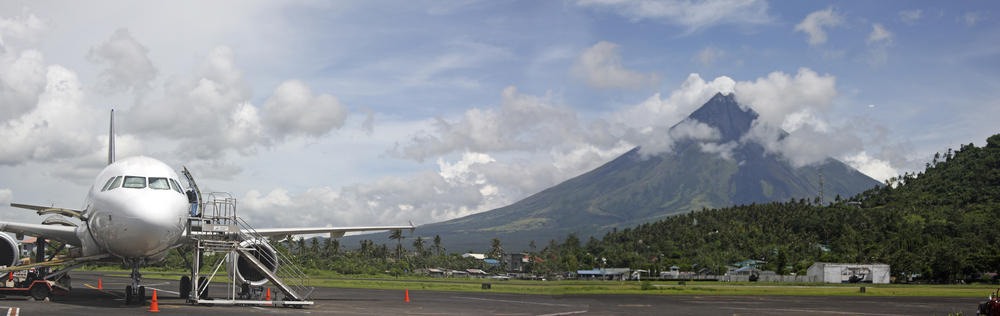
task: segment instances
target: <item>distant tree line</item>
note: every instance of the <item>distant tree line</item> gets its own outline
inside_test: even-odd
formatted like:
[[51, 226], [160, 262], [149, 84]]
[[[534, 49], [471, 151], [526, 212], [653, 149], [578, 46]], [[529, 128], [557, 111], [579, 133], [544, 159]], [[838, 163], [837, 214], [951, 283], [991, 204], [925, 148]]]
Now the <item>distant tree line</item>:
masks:
[[[744, 205], [697, 211], [607, 233], [601, 238], [589, 237], [585, 243], [571, 233], [563, 241], [551, 240], [539, 250], [533, 240], [529, 245], [526, 271], [539, 275], [552, 275], [584, 269], [619, 267], [659, 271], [676, 264], [683, 271], [707, 270], [722, 273], [726, 264], [751, 259], [766, 260], [765, 269], [781, 274], [802, 273], [814, 262], [888, 263], [894, 276], [905, 278], [917, 275], [924, 280], [941, 281], [967, 278], [976, 272], [1000, 272], [1000, 138], [999, 134], [988, 138], [986, 146], [963, 145], [957, 150], [935, 155], [923, 172], [892, 177], [885, 184], [845, 199], [838, 196], [830, 203], [821, 206], [819, 199], [793, 199], [788, 202]], [[386, 244], [375, 245], [371, 240], [362, 240], [357, 249], [349, 251], [335, 239], [286, 239], [282, 242], [272, 241], [276, 249], [291, 256], [305, 268], [330, 271], [342, 274], [397, 274], [417, 268], [482, 269], [501, 274], [503, 267], [491, 267], [455, 252], [447, 253], [440, 235], [429, 240], [417, 235], [407, 249], [402, 232], [393, 230], [390, 238], [398, 241], [392, 252]], [[187, 260], [173, 249], [171, 255], [155, 266], [185, 269]], [[500, 240], [493, 237], [488, 257], [500, 259], [505, 251]]]

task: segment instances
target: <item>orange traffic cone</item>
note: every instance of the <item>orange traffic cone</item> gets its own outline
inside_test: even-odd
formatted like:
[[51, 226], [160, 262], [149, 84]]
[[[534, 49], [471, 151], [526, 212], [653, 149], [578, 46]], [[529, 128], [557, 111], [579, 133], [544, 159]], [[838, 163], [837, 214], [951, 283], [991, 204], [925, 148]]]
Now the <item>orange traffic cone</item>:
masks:
[[99, 281], [97, 289], [103, 289], [102, 286], [102, 279], [99, 278]]
[[271, 299], [271, 293], [270, 288], [267, 288], [267, 290], [265, 300], [270, 301]]
[[149, 312], [160, 312], [160, 310], [158, 310], [158, 307], [157, 294], [155, 289], [152, 296], [151, 306], [149, 310]]
[[404, 302], [410, 302], [408, 290], [407, 288], [405, 294], [405, 298]]

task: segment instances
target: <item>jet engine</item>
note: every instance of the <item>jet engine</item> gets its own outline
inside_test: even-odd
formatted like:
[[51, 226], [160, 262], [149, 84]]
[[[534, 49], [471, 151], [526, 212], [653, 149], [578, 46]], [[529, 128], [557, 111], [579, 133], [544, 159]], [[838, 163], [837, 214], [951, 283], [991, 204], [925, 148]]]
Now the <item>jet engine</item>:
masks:
[[[233, 259], [231, 255], [227, 257], [226, 269], [230, 276], [235, 276], [241, 284], [249, 284], [253, 286], [265, 285], [268, 281], [264, 274], [259, 271], [254, 267], [252, 262], [241, 256], [237, 255], [236, 263], [235, 267], [236, 271], [233, 271]], [[248, 252], [264, 265], [265, 268], [273, 273], [277, 273], [279, 265], [275, 249], [264, 240], [256, 239], [251, 240], [246, 240], [240, 243], [240, 248], [249, 248]]]
[[[18, 263], [20, 253], [19, 252], [18, 242], [8, 234], [4, 233], [0, 233], [0, 250], [0, 265], [8, 267], [12, 267]], [[0, 278], [4, 277], [8, 274], [4, 273], [0, 274]]]

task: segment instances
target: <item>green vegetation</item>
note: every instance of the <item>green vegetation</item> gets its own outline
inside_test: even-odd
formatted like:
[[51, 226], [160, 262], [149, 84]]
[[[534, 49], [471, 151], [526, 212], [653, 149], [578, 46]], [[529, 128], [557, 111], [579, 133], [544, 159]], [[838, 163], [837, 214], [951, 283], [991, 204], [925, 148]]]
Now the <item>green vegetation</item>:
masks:
[[[660, 282], [580, 281], [503, 281], [495, 282], [479, 279], [458, 278], [452, 279], [438, 279], [409, 275], [395, 280], [382, 275], [383, 279], [326, 278], [312, 278], [310, 286], [348, 288], [469, 292], [487, 292], [551, 295], [578, 294], [643, 294], [666, 295], [769, 295], [792, 296], [915, 296], [938, 297], [983, 297], [996, 290], [993, 286], [945, 285], [865, 285], [866, 293], [860, 293], [858, 285], [813, 283], [807, 284], [776, 284], [743, 282], [739, 283], [709, 283], [693, 285], [684, 285], [677, 282]], [[154, 279], [179, 280], [180, 275], [148, 274], [144, 278]], [[224, 275], [215, 277], [214, 282], [229, 282]], [[491, 283], [491, 290], [482, 290], [481, 283]], [[127, 277], [127, 273], [110, 274], [107, 276]]]
[[974, 273], [1000, 271], [1000, 146], [1000, 134], [988, 138], [986, 147], [963, 145], [959, 150], [936, 156], [923, 173], [907, 174], [886, 181], [886, 185], [874, 188], [845, 200], [838, 199], [827, 205], [818, 205], [819, 201], [802, 199], [781, 203], [753, 204], [698, 211], [608, 233], [601, 239], [591, 238], [583, 247], [572, 233], [562, 245], [553, 241], [539, 254], [544, 258], [558, 260], [563, 271], [605, 266], [656, 270], [676, 264], [683, 271], [695, 271], [705, 268], [718, 273], [725, 264], [750, 258], [767, 260], [766, 269], [782, 274], [802, 273], [813, 261], [872, 263], [888, 263], [899, 280], [918, 273], [924, 280], [939, 281], [967, 278]]
[[[706, 209], [608, 233], [600, 239], [591, 236], [585, 244], [572, 233], [561, 242], [553, 240], [537, 252], [534, 241], [530, 242], [530, 262], [524, 267], [528, 272], [551, 277], [569, 271], [607, 267], [627, 267], [657, 271], [676, 264], [683, 271], [709, 270], [718, 273], [727, 264], [750, 258], [768, 261], [764, 268], [781, 274], [802, 273], [814, 261], [874, 263], [888, 263], [899, 281], [917, 274], [922, 281], [939, 282], [970, 278], [975, 272], [1000, 272], [1000, 139], [1000, 134], [988, 138], [986, 146], [963, 145], [959, 150], [935, 156], [924, 172], [904, 175], [855, 196], [820, 205], [819, 199], [744, 205], [715, 209]], [[288, 254], [312, 276], [338, 278], [346, 276], [369, 278], [403, 277], [408, 282], [334, 279], [316, 281], [319, 286], [410, 288], [418, 278], [403, 272], [418, 268], [479, 269], [502, 271], [456, 253], [445, 254], [442, 238], [435, 235], [430, 246], [425, 248], [426, 238], [415, 237], [410, 251], [397, 237], [397, 252], [391, 256], [387, 244], [376, 245], [370, 240], [362, 240], [357, 250], [348, 252], [336, 239], [291, 240], [271, 243], [278, 251]], [[645, 292], [689, 294], [980, 296], [995, 289], [991, 286], [867, 285], [867, 293], [857, 293], [856, 286], [781, 283], [781, 287], [746, 287], [739, 283], [683, 285], [675, 283], [651, 282], [636, 283], [575, 281], [559, 282], [493, 282], [495, 291], [525, 293], [612, 293]], [[464, 291], [478, 291], [479, 280], [464, 282], [437, 282], [425, 277], [424, 289]], [[173, 250], [167, 259], [150, 268], [183, 271], [190, 259]], [[497, 257], [504, 252], [501, 238], [491, 240], [491, 257]], [[986, 277], [975, 281], [990, 283], [996, 280]]]

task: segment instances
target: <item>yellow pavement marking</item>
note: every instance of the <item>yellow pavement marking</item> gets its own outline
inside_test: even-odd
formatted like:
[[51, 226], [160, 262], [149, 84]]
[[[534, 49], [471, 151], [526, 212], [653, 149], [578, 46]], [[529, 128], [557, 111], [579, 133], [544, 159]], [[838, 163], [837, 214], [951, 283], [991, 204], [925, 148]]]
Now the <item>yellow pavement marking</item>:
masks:
[[107, 291], [103, 289], [97, 289], [96, 287], [89, 284], [83, 284], [86, 286], [90, 288], [112, 295], [120, 299], [123, 299], [123, 297], [111, 292]]

